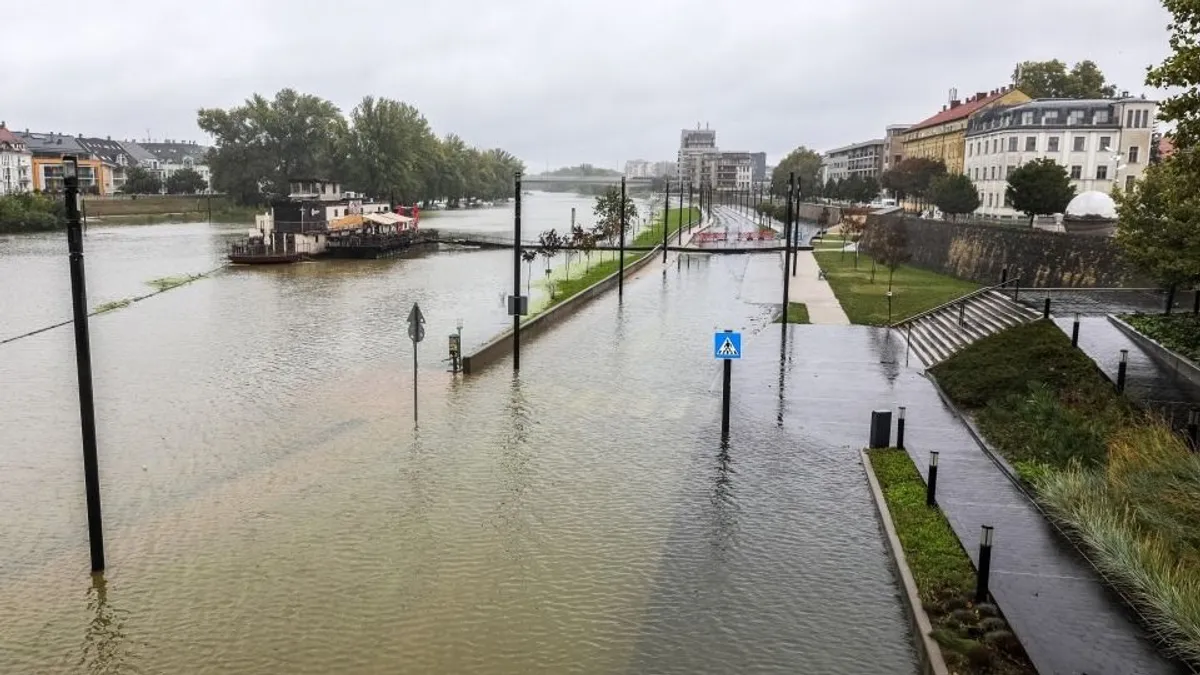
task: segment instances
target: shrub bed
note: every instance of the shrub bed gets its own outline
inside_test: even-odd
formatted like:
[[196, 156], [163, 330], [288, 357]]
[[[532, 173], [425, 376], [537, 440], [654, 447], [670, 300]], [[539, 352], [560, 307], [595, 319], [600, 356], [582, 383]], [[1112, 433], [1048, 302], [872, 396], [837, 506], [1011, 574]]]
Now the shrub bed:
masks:
[[1200, 456], [1189, 452], [1185, 440], [1162, 421], [1132, 407], [1113, 387], [1086, 356], [1071, 346], [1069, 338], [1050, 322], [1044, 320], [1006, 330], [975, 343], [931, 370], [950, 397], [974, 417], [982, 433], [1016, 470], [1052, 516], [1086, 548], [1097, 567], [1135, 604], [1170, 652], [1200, 663]]

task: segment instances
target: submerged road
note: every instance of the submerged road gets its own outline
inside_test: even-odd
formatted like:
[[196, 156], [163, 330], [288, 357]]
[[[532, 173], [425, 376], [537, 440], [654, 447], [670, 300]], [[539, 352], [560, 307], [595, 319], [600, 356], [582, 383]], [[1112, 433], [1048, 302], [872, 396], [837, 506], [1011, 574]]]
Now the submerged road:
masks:
[[[444, 372], [444, 336], [465, 316], [467, 349], [507, 325], [500, 297], [512, 279], [509, 254], [483, 251], [360, 263], [316, 263], [272, 270], [235, 270], [92, 320], [110, 569], [102, 586], [88, 578], [70, 332], [54, 330], [0, 349], [0, 582], [0, 661], [16, 672], [171, 672], [658, 673], [735, 672], [914, 673], [911, 642], [856, 454], [864, 432], [856, 422], [828, 424], [831, 411], [807, 399], [806, 342], [794, 344], [784, 398], [769, 396], [779, 379], [738, 378], [733, 441], [721, 447], [710, 333], [727, 328], [744, 330], [752, 350], [774, 313], [746, 274], [752, 256], [678, 255], [629, 281], [623, 306], [609, 293], [525, 349], [519, 378], [501, 366], [464, 381]], [[411, 346], [403, 336], [403, 315], [418, 299], [430, 323], [420, 354], [421, 426], [411, 425]], [[859, 356], [886, 379], [889, 369], [873, 353]]]

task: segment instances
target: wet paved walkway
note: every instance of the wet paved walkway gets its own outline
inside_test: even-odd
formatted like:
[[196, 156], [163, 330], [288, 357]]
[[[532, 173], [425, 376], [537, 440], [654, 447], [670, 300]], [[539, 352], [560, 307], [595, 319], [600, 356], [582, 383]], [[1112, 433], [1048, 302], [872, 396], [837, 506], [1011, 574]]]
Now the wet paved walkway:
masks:
[[[1119, 365], [1121, 348], [1129, 350], [1129, 361], [1127, 369], [1126, 394], [1131, 398], [1161, 413], [1178, 426], [1184, 424], [1189, 409], [1200, 404], [1200, 393], [1195, 386], [1154, 359], [1137, 344], [1110, 322], [1106, 317], [1083, 316], [1080, 323], [1079, 347], [1115, 382]], [[1054, 322], [1069, 336], [1072, 330], [1073, 319], [1055, 317]]]
[[[784, 395], [778, 403], [771, 398], [779, 395], [779, 332], [768, 330], [746, 341], [744, 360], [735, 367], [735, 420], [759, 417], [748, 412], [778, 406], [780, 418], [800, 418], [795, 453], [806, 454], [814, 438], [844, 444], [844, 455], [831, 461], [856, 463], [857, 449], [866, 443], [871, 410], [907, 406], [906, 446], [922, 473], [926, 472], [929, 451], [940, 451], [939, 502], [972, 560], [976, 559], [981, 524], [996, 527], [990, 590], [1039, 671], [1044, 675], [1121, 675], [1187, 672], [1162, 658], [1132, 619], [1119, 598], [1105, 587], [1085, 560], [1053, 530], [1039, 511], [1001, 472], [917, 369], [899, 365], [904, 343], [881, 328], [793, 326]], [[735, 422], [732, 434], [744, 433]]]
[[[827, 281], [820, 276], [820, 269], [812, 251], [797, 251], [796, 274], [789, 278], [789, 301], [803, 303], [807, 306], [811, 324], [822, 325], [849, 325], [850, 322]], [[781, 253], [779, 260], [783, 265], [784, 259]]]

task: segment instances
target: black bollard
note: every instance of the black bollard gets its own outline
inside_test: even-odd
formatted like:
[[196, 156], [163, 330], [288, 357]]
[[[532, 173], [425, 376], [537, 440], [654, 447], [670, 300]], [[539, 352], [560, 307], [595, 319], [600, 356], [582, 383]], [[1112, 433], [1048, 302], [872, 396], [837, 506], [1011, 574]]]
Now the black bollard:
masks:
[[926, 497], [926, 505], [931, 507], [936, 505], [936, 490], [939, 454], [937, 451], [931, 451], [930, 455]]
[[994, 529], [989, 525], [982, 526], [975, 595], [974, 600], [976, 604], [987, 602], [989, 593], [988, 586], [990, 572], [992, 548]]
[[1080, 316], [1078, 312], [1074, 316], [1071, 341], [1072, 343], [1072, 347], [1078, 347], [1078, 341], [1080, 329]]
[[897, 423], [897, 436], [896, 447], [899, 449], [904, 449], [904, 442], [905, 420], [906, 406], [899, 406], [899, 411]]
[[892, 414], [890, 410], [877, 410], [871, 412], [871, 423], [869, 445], [870, 449], [886, 448], [890, 446], [891, 418]]
[[78, 165], [76, 157], [68, 155], [62, 159], [67, 227], [75, 341], [85, 481], [85, 491], [92, 572], [99, 572], [105, 570], [101, 496], [98, 467], [98, 456], [87, 307], [82, 225], [79, 203]]
[[1119, 351], [1121, 355], [1118, 370], [1116, 389], [1118, 393], [1123, 393], [1125, 388], [1128, 359], [1128, 349], [1123, 349]]
[[1008, 277], [1008, 268], [1006, 265], [1002, 270], [1001, 280], [1001, 284], [1007, 283]]
[[665, 264], [667, 260], [667, 250], [669, 242], [668, 237], [668, 230], [670, 202], [670, 181], [669, 178], [666, 182], [664, 203], [663, 224], [662, 262]]
[[1043, 319], [1049, 319], [1050, 317], [1051, 300], [1049, 296], [1046, 296], [1044, 304]]
[[1193, 409], [1189, 411], [1187, 428], [1187, 432], [1190, 448], [1194, 452], [1200, 452], [1200, 409]]

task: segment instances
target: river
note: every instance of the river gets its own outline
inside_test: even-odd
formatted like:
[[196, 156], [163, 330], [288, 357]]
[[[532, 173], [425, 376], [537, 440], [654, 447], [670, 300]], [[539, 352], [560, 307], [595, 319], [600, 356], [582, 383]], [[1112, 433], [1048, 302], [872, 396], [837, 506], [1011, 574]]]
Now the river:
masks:
[[[467, 350], [508, 326], [502, 297], [511, 284], [511, 252], [459, 250], [380, 261], [330, 261], [273, 268], [232, 269], [91, 320], [109, 570], [100, 584], [89, 578], [71, 331], [64, 327], [0, 346], [0, 670], [7, 672], [253, 673], [400, 672], [482, 673], [765, 672], [912, 673], [912, 649], [859, 467], [824, 461], [853, 455], [838, 443], [798, 436], [798, 427], [768, 425], [722, 452], [715, 440], [711, 331], [729, 327], [754, 333], [766, 327], [773, 308], [740, 299], [749, 256], [675, 256], [630, 280], [622, 306], [611, 293], [526, 348], [519, 379], [504, 364], [466, 380], [446, 372], [445, 337], [462, 318]], [[143, 293], [148, 279], [211, 270], [242, 226], [184, 224], [91, 229], [86, 242], [92, 305]], [[70, 316], [65, 246], [59, 235], [0, 239], [0, 340]], [[591, 199], [538, 193], [524, 200], [525, 227], [566, 229], [570, 207], [589, 213]], [[424, 309], [429, 337], [419, 349], [420, 426], [412, 421], [412, 350], [403, 321], [413, 301]], [[437, 215], [428, 226], [505, 230], [512, 207]], [[747, 409], [745, 419], [776, 412]]]

